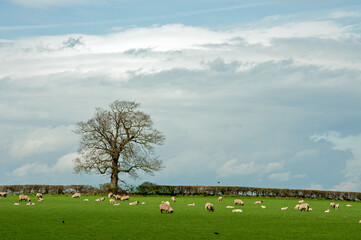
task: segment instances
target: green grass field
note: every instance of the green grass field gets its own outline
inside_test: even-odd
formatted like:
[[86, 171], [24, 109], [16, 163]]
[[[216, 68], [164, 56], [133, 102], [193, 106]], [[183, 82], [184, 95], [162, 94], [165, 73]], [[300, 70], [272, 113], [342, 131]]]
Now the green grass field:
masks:
[[[174, 214], [160, 213], [158, 205], [163, 201], [170, 201], [170, 196], [131, 196], [131, 201], [147, 202], [145, 205], [129, 206], [129, 202], [120, 202], [120, 206], [114, 206], [109, 203], [108, 198], [103, 202], [94, 202], [99, 196], [84, 196], [80, 199], [73, 199], [69, 196], [44, 195], [44, 202], [35, 202], [35, 196], [30, 196], [37, 205], [28, 207], [24, 201], [19, 207], [12, 204], [18, 201], [18, 196], [10, 196], [0, 199], [0, 239], [141, 239], [297, 239], [361, 239], [361, 224], [357, 222], [361, 219], [361, 203], [353, 202], [335, 201], [340, 204], [340, 210], [331, 210], [329, 214], [323, 211], [329, 208], [330, 201], [322, 200], [305, 200], [313, 210], [309, 212], [300, 212], [293, 209], [298, 200], [294, 199], [242, 197], [237, 197], [244, 201], [245, 205], [241, 207], [243, 213], [232, 213], [232, 209], [226, 209], [227, 205], [234, 205], [233, 201], [236, 197], [224, 196], [222, 202], [218, 202], [216, 197], [191, 196], [177, 197], [175, 203], [170, 202], [174, 210]], [[216, 212], [207, 212], [204, 208], [206, 201], [214, 204]], [[267, 208], [263, 209], [259, 206], [252, 203], [257, 200], [262, 200]], [[195, 203], [195, 207], [188, 207], [187, 203]], [[281, 211], [280, 207], [290, 207], [285, 211]], [[83, 198], [88, 198], [90, 202], [84, 202]], [[345, 206], [352, 203], [352, 207]]]

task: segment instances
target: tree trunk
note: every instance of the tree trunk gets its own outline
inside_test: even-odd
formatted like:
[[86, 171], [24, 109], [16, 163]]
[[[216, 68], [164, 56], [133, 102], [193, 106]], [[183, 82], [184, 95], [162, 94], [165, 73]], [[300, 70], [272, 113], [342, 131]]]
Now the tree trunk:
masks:
[[115, 169], [113, 169], [111, 175], [110, 190], [111, 192], [115, 194], [116, 192], [117, 194], [118, 186], [118, 171]]

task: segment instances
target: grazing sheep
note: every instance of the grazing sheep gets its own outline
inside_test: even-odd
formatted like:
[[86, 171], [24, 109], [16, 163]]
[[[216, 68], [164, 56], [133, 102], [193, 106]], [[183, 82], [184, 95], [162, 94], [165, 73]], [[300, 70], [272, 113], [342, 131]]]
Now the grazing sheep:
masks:
[[129, 205], [133, 205], [131, 206], [135, 205], [138, 205], [139, 203], [139, 201], [137, 201], [129, 203]]
[[266, 207], [267, 206], [261, 205], [261, 208], [265, 209]]
[[339, 208], [339, 204], [336, 204], [335, 207], [336, 210], [340, 209]]
[[129, 202], [130, 197], [127, 195], [123, 195], [125, 196], [122, 196], [120, 200], [123, 201], [128, 200]]
[[282, 207], [281, 210], [287, 210], [289, 208], [287, 207]]
[[72, 198], [81, 198], [81, 193], [74, 193], [72, 196]]
[[255, 201], [254, 204], [262, 204], [264, 202], [262, 201]]
[[330, 209], [328, 209], [323, 212], [328, 213], [330, 212]]
[[21, 205], [19, 203], [15, 203], [12, 205], [17, 205], [15, 206]]
[[226, 208], [234, 208], [234, 206], [226, 206]]
[[348, 204], [347, 203], [346, 207], [352, 207], [352, 205]]
[[309, 207], [310, 208], [308, 203], [304, 203], [300, 204], [300, 205], [298, 209], [300, 211], [304, 211], [302, 210], [309, 211]]
[[41, 202], [45, 200], [43, 198], [39, 198], [38, 201], [39, 202]]
[[335, 208], [335, 205], [337, 205], [333, 202], [331, 202], [330, 205], [331, 208]]
[[114, 200], [121, 200], [122, 197], [119, 195], [114, 195], [112, 196], [116, 199]]
[[104, 201], [106, 199], [103, 197], [101, 198], [94, 200], [96, 201]]
[[222, 196], [219, 196], [218, 199], [219, 202], [222, 202], [223, 198]]
[[169, 203], [163, 202], [159, 205], [160, 211], [162, 214], [164, 210], [165, 211], [168, 213], [173, 213], [173, 210]]
[[304, 200], [299, 200], [298, 203], [304, 203]]
[[209, 203], [207, 203], [205, 204], [205, 208], [207, 211], [211, 211], [214, 212], [214, 208], [213, 204]]
[[193, 207], [195, 206], [195, 203], [191, 203], [193, 204], [189, 204], [186, 206]]
[[35, 203], [31, 202], [30, 202], [25, 205], [35, 205]]
[[6, 198], [7, 197], [7, 193], [5, 192], [0, 192], [0, 197], [2, 197]]
[[36, 195], [36, 199], [37, 198], [39, 199], [43, 197], [41, 193], [37, 193]]
[[113, 199], [109, 199], [109, 201], [112, 205], [113, 204], [117, 202]]
[[242, 205], [243, 207], [244, 203], [243, 201], [239, 199], [235, 199], [234, 202], [235, 205]]
[[110, 192], [109, 194], [108, 192], [108, 198], [111, 198], [113, 195], [114, 194]]
[[19, 201], [26, 201], [31, 202], [30, 198], [28, 197], [30, 196], [24, 195], [19, 195]]
[[171, 200], [174, 202], [176, 202], [174, 195], [173, 197], [172, 195]]
[[294, 208], [295, 210], [299, 210], [299, 208], [300, 204], [297, 204]]
[[233, 210], [231, 211], [233, 212], [242, 212], [242, 209], [235, 209]]

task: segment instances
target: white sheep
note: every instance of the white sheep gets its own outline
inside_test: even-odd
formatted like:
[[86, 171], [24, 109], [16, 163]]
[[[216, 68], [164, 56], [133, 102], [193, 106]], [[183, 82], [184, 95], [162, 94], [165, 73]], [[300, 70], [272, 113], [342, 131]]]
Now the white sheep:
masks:
[[140, 203], [143, 205], [144, 205], [147, 203], [145, 202]]
[[28, 197], [30, 196], [24, 195], [19, 195], [19, 201], [26, 201], [31, 202], [30, 198]]
[[255, 201], [254, 204], [262, 204], [264, 202], [262, 201]]
[[359, 223], [361, 223], [361, 220], [359, 220]]
[[133, 205], [131, 206], [135, 205], [138, 205], [139, 203], [139, 201], [137, 201], [129, 203], [129, 205]]
[[348, 204], [347, 203], [346, 207], [352, 207], [352, 205]]
[[37, 198], [39, 199], [43, 197], [42, 194], [43, 193], [37, 193], [36, 195], [36, 199]]
[[193, 204], [189, 204], [186, 206], [193, 207], [195, 206], [195, 203], [191, 203]]
[[72, 198], [81, 198], [81, 193], [74, 193], [72, 196]]
[[267, 206], [261, 205], [261, 208], [265, 209], [266, 207]]
[[89, 199], [84, 199], [84, 201], [89, 201]]
[[282, 207], [281, 210], [287, 210], [289, 208], [287, 207]]
[[304, 200], [299, 200], [298, 203], [304, 203]]
[[39, 202], [41, 202], [45, 200], [43, 198], [39, 198], [38, 201]]
[[301, 211], [306, 210], [304, 211], [309, 211], [309, 207], [310, 208], [308, 203], [302, 203], [301, 205], [300, 203], [298, 210]]
[[330, 208], [335, 208], [336, 204], [333, 202], [330, 203]]
[[96, 201], [104, 201], [106, 199], [103, 197], [101, 198], [94, 200]]
[[116, 199], [114, 200], [121, 200], [122, 197], [119, 195], [114, 195], [112, 196]]
[[226, 208], [234, 208], [234, 206], [226, 206]]
[[165, 202], [161, 201], [163, 202], [159, 205], [160, 211], [162, 214], [164, 210], [165, 212], [169, 213], [173, 213], [173, 209], [170, 205], [168, 201], [168, 203], [166, 202]]
[[116, 206], [119, 206], [121, 204], [119, 203], [117, 203], [112, 205]]
[[108, 192], [108, 198], [111, 198], [113, 195], [114, 194], [110, 192], [109, 194]]
[[310, 208], [309, 207], [309, 211], [312, 211], [314, 209]]
[[223, 197], [221, 196], [220, 197], [219, 195], [218, 200], [220, 203], [223, 199]]
[[0, 192], [0, 197], [2, 197], [6, 198], [7, 197], [7, 193], [5, 192]]
[[31, 202], [29, 202], [25, 205], [35, 205], [35, 203]]
[[323, 212], [328, 213], [330, 212], [330, 209], [328, 209]]
[[21, 205], [19, 203], [15, 203], [12, 205], [17, 205], [15, 206]]
[[205, 204], [205, 208], [207, 211], [211, 211], [214, 212], [214, 208], [213, 204], [209, 203], [207, 203]]
[[128, 200], [129, 202], [130, 198], [128, 195], [123, 195], [125, 196], [122, 196], [120, 200], [123, 201]]
[[113, 204], [117, 202], [113, 199], [109, 199], [109, 201], [112, 205]]
[[338, 204], [336, 204], [335, 207], [336, 210], [338, 210], [340, 205]]
[[299, 210], [299, 208], [300, 204], [297, 204], [294, 208], [295, 210]]
[[176, 202], [176, 200], [174, 196], [172, 196], [171, 199], [173, 202]]
[[235, 199], [234, 202], [235, 205], [242, 205], [243, 207], [244, 203], [243, 201], [239, 199]]
[[235, 209], [233, 210], [231, 211], [233, 212], [242, 212], [242, 209]]

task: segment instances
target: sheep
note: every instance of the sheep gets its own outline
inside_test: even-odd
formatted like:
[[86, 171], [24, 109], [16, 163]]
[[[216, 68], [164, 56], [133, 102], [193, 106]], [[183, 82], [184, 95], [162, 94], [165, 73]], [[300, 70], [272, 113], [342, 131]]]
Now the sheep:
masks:
[[189, 204], [186, 206], [193, 207], [195, 206], [195, 203], [191, 203], [193, 204]]
[[35, 205], [35, 203], [31, 202], [29, 202], [25, 205]]
[[226, 208], [234, 208], [234, 206], [226, 206]]
[[308, 203], [304, 203], [300, 204], [300, 205], [298, 209], [300, 211], [304, 211], [302, 210], [309, 211], [309, 207], [310, 208]]
[[289, 208], [287, 207], [282, 207], [281, 210], [287, 210]]
[[328, 209], [323, 212], [328, 213], [330, 212], [330, 209]]
[[89, 199], [84, 199], [84, 201], [89, 201]]
[[129, 205], [133, 206], [134, 205], [138, 205], [139, 203], [139, 201], [137, 201], [129, 203]]
[[108, 192], [108, 198], [111, 198], [113, 195], [114, 194], [110, 192], [109, 194]]
[[242, 212], [242, 209], [235, 209], [233, 210], [231, 211], [233, 212]]
[[173, 197], [172, 195], [171, 200], [174, 202], [176, 202], [174, 195]]
[[339, 204], [336, 204], [335, 207], [336, 210], [340, 209], [339, 208]]
[[219, 202], [222, 202], [223, 199], [222, 196], [219, 196], [218, 199]]
[[74, 193], [72, 196], [72, 198], [81, 198], [81, 193]]
[[361, 224], [361, 220], [359, 220], [360, 225]]
[[309, 211], [312, 211], [314, 209], [310, 208], [309, 207]]
[[346, 207], [352, 207], [352, 205], [348, 204], [347, 203]]
[[106, 199], [103, 197], [101, 198], [94, 200], [96, 201], [104, 201]]
[[168, 213], [173, 213], [173, 209], [170, 205], [170, 204], [166, 202], [162, 202], [159, 206], [161, 214], [162, 212], [163, 214], [163, 210], [164, 211]]
[[15, 206], [21, 205], [19, 203], [15, 203], [12, 205], [17, 205]]
[[235, 199], [234, 202], [235, 205], [242, 205], [243, 207], [244, 203], [243, 201], [239, 199]]
[[262, 204], [264, 202], [262, 201], [255, 201], [254, 204]]
[[127, 195], [123, 195], [125, 196], [122, 196], [120, 200], [123, 201], [128, 200], [129, 202], [130, 197]]
[[205, 204], [205, 208], [207, 211], [211, 211], [214, 212], [214, 208], [213, 204], [209, 203], [207, 203]]
[[119, 206], [121, 204], [119, 203], [115, 204], [112, 205], [116, 206]]
[[24, 195], [19, 195], [19, 201], [26, 201], [31, 202], [30, 198], [28, 197], [30, 196]]
[[299, 210], [299, 208], [300, 204], [297, 204], [294, 208], [295, 210]]
[[0, 197], [2, 197], [6, 198], [7, 197], [7, 193], [5, 192], [0, 192]]
[[109, 201], [112, 205], [113, 204], [117, 202], [113, 199], [109, 199]]
[[266, 207], [267, 206], [261, 205], [261, 208], [265, 209]]
[[42, 194], [43, 193], [37, 193], [36, 195], [36, 199], [37, 198], [39, 199], [43, 197]]
[[304, 200], [299, 200], [298, 203], [304, 203]]
[[116, 199], [114, 200], [121, 200], [122, 197], [119, 195], [114, 195], [112, 196]]
[[39, 198], [38, 201], [39, 202], [41, 202], [45, 200], [43, 198]]
[[143, 205], [144, 205], [147, 203], [145, 202], [140, 203]]
[[337, 205], [333, 202], [331, 202], [330, 205], [331, 208], [335, 208], [335, 205]]

